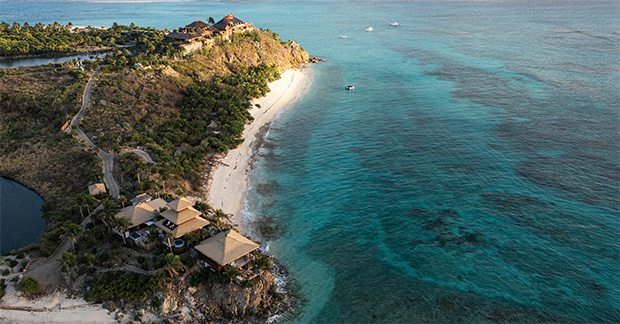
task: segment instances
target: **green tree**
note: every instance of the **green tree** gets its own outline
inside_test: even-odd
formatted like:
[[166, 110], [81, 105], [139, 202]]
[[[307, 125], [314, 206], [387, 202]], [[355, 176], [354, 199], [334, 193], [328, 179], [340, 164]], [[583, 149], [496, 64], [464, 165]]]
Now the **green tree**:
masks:
[[186, 234], [185, 234], [184, 238], [189, 244], [194, 245], [199, 242], [201, 238], [196, 234], [191, 232]]
[[170, 277], [172, 277], [179, 274], [179, 272], [183, 271], [187, 268], [185, 266], [182, 262], [179, 256], [169, 253], [164, 256], [163, 260], [164, 262], [164, 266], [162, 267], [162, 271], [168, 275]]
[[260, 256], [255, 257], [252, 262], [254, 268], [256, 268], [260, 270], [270, 271], [271, 269], [272, 263], [271, 261], [267, 256], [263, 255], [258, 255]]
[[171, 240], [173, 237], [173, 233], [171, 232], [166, 232], [165, 234], [170, 251], [172, 254], [172, 240]]
[[115, 224], [117, 228], [122, 234], [123, 238], [127, 238], [125, 236], [126, 231], [127, 231], [131, 224], [128, 219], [124, 217], [119, 217], [121, 218], [115, 218]]
[[72, 248], [73, 253], [75, 254], [75, 247], [74, 245], [77, 240], [77, 238], [81, 235], [82, 229], [81, 225], [76, 224], [72, 223], [65, 226], [61, 226], [60, 228], [62, 232], [60, 235], [61, 238], [68, 238], [71, 240]]
[[227, 269], [227, 270], [223, 272], [218, 275], [218, 282], [224, 284], [233, 282], [237, 277], [241, 275], [241, 273], [237, 267], [232, 266]]
[[62, 258], [57, 260], [58, 264], [58, 267], [65, 271], [69, 271], [77, 262], [77, 256], [74, 254], [70, 252], [67, 251], [62, 253]]
[[39, 282], [35, 279], [31, 277], [24, 277], [18, 284], [18, 290], [23, 293], [29, 295], [33, 295], [39, 293]]

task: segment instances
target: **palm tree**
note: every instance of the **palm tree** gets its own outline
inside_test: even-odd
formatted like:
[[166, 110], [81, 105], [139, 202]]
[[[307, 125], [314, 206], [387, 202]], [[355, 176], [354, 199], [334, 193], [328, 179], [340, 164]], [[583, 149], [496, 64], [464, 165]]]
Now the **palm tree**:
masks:
[[174, 255], [171, 253], [169, 253], [164, 256], [163, 262], [164, 260], [164, 265], [162, 268], [163, 271], [167, 273], [169, 277], [172, 277], [179, 274], [179, 272], [183, 271], [187, 268], [186, 267], [182, 262], [179, 256]]
[[213, 215], [211, 216], [215, 223], [216, 223], [219, 225], [221, 225], [223, 219], [229, 220], [230, 219], [230, 215], [225, 213], [221, 209], [217, 209]]
[[171, 238], [173, 238], [173, 233], [171, 232], [166, 232], [165, 234], [168, 244], [171, 254], [172, 252], [172, 247]]
[[72, 224], [70, 224], [66, 226], [61, 226], [60, 228], [62, 231], [60, 237], [65, 238], [70, 238], [72, 245], [72, 250], [75, 255], [75, 250], [74, 243], [78, 240], [76, 239], [80, 236], [82, 229], [83, 228], [79, 225], [71, 223]]
[[86, 207], [90, 215], [92, 205], [97, 201], [92, 195], [84, 193], [79, 193], [81, 194], [76, 195], [75, 199], [79, 206], [80, 212], [82, 219], [84, 218], [82, 210], [82, 207]]
[[110, 227], [107, 221], [109, 218], [108, 213], [109, 212], [105, 210], [101, 210], [91, 215], [93, 222], [100, 221], [105, 225], [108, 230], [108, 232], [110, 231]]
[[237, 267], [231, 266], [225, 271], [218, 275], [218, 281], [221, 283], [230, 283], [234, 281], [237, 277], [241, 275], [241, 273]]
[[123, 195], [122, 194], [119, 198], [120, 203], [121, 203], [123, 208], [125, 207], [125, 203], [129, 202], [128, 201], [127, 197]]
[[190, 232], [184, 235], [186, 241], [193, 246], [194, 245], [200, 241], [200, 237], [197, 234]]
[[59, 262], [58, 268], [62, 268], [65, 271], [67, 271], [77, 263], [77, 257], [72, 253], [67, 251], [62, 253], [62, 258], [57, 260], [58, 264]]
[[120, 217], [122, 218], [116, 218], [115, 220], [115, 224], [118, 230], [121, 231], [122, 235], [123, 238], [127, 238], [125, 237], [125, 233], [131, 225], [128, 219], [124, 217]]
[[85, 253], [82, 258], [82, 262], [87, 264], [88, 266], [93, 267], [97, 261], [95, 255], [89, 253]]

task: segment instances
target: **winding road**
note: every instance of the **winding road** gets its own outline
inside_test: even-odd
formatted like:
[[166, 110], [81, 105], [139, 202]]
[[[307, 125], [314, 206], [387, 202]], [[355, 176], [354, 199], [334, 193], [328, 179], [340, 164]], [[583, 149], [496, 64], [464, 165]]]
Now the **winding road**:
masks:
[[113, 167], [115, 154], [111, 153], [108, 153], [97, 147], [79, 127], [80, 120], [84, 115], [87, 107], [90, 107], [92, 88], [96, 78], [100, 72], [100, 67], [93, 74], [90, 79], [84, 90], [81, 109], [78, 112], [72, 119], [69, 125], [65, 130], [65, 133], [70, 134], [74, 125], [78, 137], [85, 142], [88, 147], [94, 149], [98, 149], [98, 155], [102, 161], [102, 166], [104, 177], [104, 181], [109, 192], [113, 197], [119, 197], [120, 189], [118, 184], [113, 177]]
[[136, 149], [126, 149], [120, 152], [123, 153], [133, 153], [137, 155], [144, 160], [145, 163], [155, 163], [155, 162], [150, 156], [148, 153], [140, 149]]
[[[113, 176], [113, 170], [115, 154], [106, 152], [96, 146], [80, 128], [79, 126], [80, 120], [84, 115], [86, 110], [91, 104], [91, 93], [96, 78], [100, 72], [100, 67], [93, 74], [90, 79], [84, 90], [81, 109], [78, 112], [71, 120], [68, 127], [64, 131], [65, 133], [70, 134], [74, 128], [74, 125], [78, 137], [85, 142], [88, 148], [94, 149], [98, 151], [98, 155], [102, 162], [102, 166], [105, 183], [110, 195], [114, 197], [119, 197], [120, 192], [120, 188]], [[147, 152], [137, 148], [135, 149], [126, 149], [121, 152], [123, 153], [127, 152], [136, 154], [147, 163], [156, 163]]]

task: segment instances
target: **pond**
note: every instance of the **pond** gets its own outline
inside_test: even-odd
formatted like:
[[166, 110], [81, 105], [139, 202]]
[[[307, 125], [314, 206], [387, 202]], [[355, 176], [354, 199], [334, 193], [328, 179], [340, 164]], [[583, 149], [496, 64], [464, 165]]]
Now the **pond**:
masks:
[[7, 59], [0, 59], [0, 68], [14, 68], [24, 66], [29, 66], [44, 65], [52, 63], [61, 63], [69, 61], [76, 59], [83, 61], [88, 60], [92, 60], [96, 57], [104, 58], [106, 54], [110, 54], [110, 52], [104, 52], [95, 54], [93, 53], [75, 55], [56, 57], [40, 57], [22, 58], [13, 60]]
[[45, 229], [46, 223], [42, 216], [42, 206], [44, 201], [39, 195], [27, 188], [11, 180], [0, 177], [0, 253], [7, 253], [13, 250], [17, 250], [33, 243], [39, 239]]

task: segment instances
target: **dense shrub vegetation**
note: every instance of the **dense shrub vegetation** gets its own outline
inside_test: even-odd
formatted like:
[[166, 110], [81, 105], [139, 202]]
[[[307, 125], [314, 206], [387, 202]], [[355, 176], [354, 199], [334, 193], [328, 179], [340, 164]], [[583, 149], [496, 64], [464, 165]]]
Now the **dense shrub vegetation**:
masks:
[[33, 278], [31, 277], [24, 277], [18, 284], [18, 290], [24, 294], [29, 295], [33, 295], [39, 293], [39, 282]]
[[5, 279], [0, 279], [0, 300], [6, 294], [6, 290], [7, 286], [6, 281]]
[[85, 299], [90, 302], [117, 301], [121, 300], [137, 302], [147, 300], [156, 290], [158, 286], [156, 277], [133, 272], [111, 271], [100, 275], [90, 289], [86, 292]]
[[[155, 141], [162, 147], [169, 152], [184, 142], [192, 146], [199, 146], [202, 140], [206, 140], [211, 148], [219, 153], [224, 152], [239, 145], [243, 140], [241, 136], [246, 123], [252, 120], [249, 110], [251, 98], [264, 96], [269, 90], [267, 83], [280, 77], [276, 66], [261, 66], [257, 67], [243, 68], [235, 75], [221, 78], [217, 78], [213, 81], [202, 85], [188, 87], [185, 100], [179, 117], [168, 121], [159, 127], [152, 135]], [[215, 129], [210, 129], [209, 125], [213, 120], [217, 125]]]
[[115, 24], [110, 28], [104, 29], [88, 27], [83, 30], [79, 30], [71, 25], [64, 26], [57, 23], [46, 25], [39, 23], [31, 27], [27, 22], [22, 25], [18, 23], [9, 24], [3, 21], [0, 25], [0, 56], [39, 55], [47, 55], [62, 54], [90, 50], [115, 48], [119, 45], [128, 45], [135, 46], [131, 49], [136, 52], [136, 57], [130, 62], [129, 57], [132, 57], [127, 50], [117, 50], [107, 59], [108, 63], [133, 63], [148, 60], [150, 55], [157, 54], [168, 55], [175, 51], [172, 45], [164, 41], [167, 31], [162, 31], [152, 28], [142, 28], [134, 25], [126, 26]]
[[74, 32], [74, 27], [70, 25], [64, 26], [57, 23], [46, 25], [39, 23], [31, 27], [27, 22], [22, 25], [15, 23], [11, 25], [3, 21], [0, 25], [0, 56], [32, 55], [41, 54], [54, 54], [74, 52], [80, 48], [91, 47], [113, 47], [124, 44], [130, 40], [130, 27], [115, 25], [109, 29], [101, 29], [91, 28], [87, 31]]

